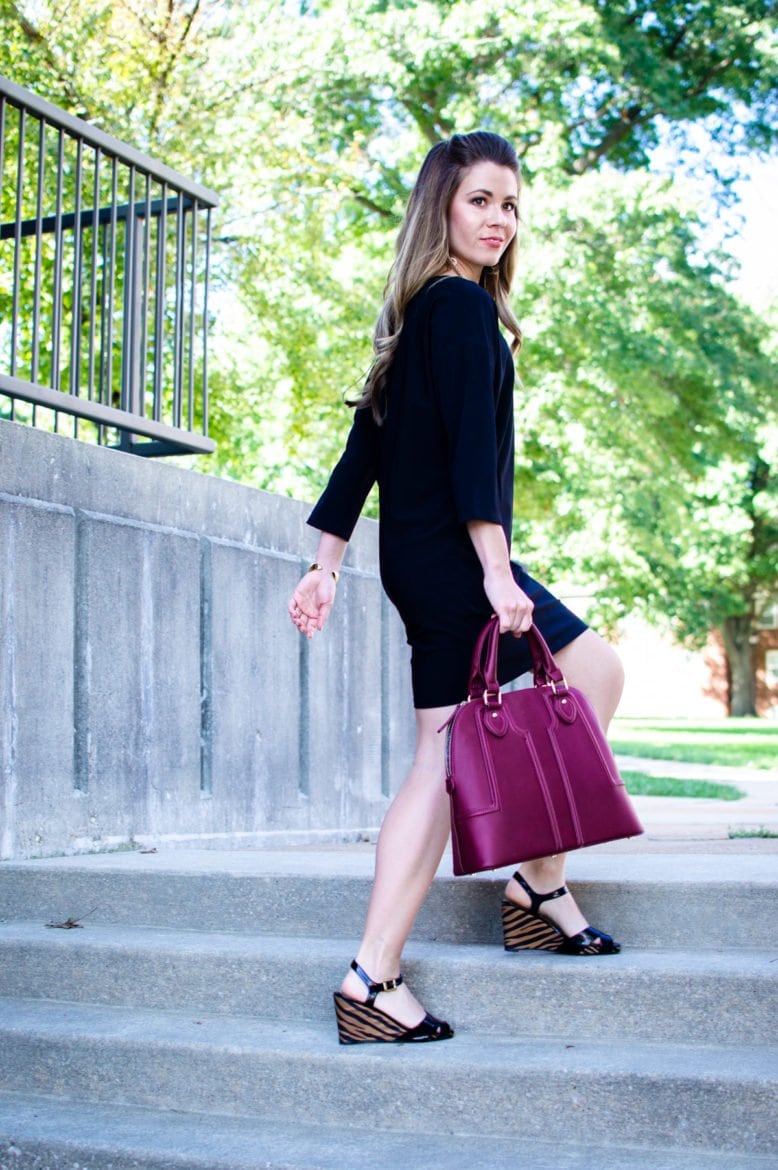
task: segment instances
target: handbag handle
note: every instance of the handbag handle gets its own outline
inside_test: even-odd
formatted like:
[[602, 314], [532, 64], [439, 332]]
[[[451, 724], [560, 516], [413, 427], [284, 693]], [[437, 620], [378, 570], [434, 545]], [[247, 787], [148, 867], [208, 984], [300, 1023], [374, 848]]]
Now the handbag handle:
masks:
[[[483, 700], [486, 705], [499, 705], [501, 701], [497, 672], [499, 640], [499, 621], [494, 614], [480, 632], [474, 648], [468, 692], [468, 700]], [[527, 638], [533, 665], [534, 686], [566, 687], [566, 681], [547, 644], [537, 627], [534, 623], [524, 636]], [[486, 655], [484, 666], [484, 650]]]

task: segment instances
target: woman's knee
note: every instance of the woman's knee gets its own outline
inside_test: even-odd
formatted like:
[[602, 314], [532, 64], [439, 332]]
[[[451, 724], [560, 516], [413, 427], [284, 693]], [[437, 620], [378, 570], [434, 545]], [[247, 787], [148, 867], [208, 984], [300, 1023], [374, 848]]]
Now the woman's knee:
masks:
[[599, 669], [602, 673], [603, 683], [613, 696], [616, 704], [620, 699], [625, 685], [625, 671], [620, 657], [613, 647], [598, 637]]
[[617, 652], [594, 631], [588, 630], [555, 655], [557, 661], [569, 683], [583, 692], [591, 702], [604, 726], [610, 721], [618, 705], [624, 688], [625, 676], [623, 665]]

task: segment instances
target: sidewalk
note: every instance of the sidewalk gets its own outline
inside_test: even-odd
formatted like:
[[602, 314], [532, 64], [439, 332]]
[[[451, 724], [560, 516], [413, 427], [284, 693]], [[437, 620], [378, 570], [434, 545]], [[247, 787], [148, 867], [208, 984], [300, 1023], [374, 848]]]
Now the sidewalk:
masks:
[[638, 771], [653, 775], [661, 775], [731, 784], [745, 792], [744, 798], [733, 801], [679, 797], [634, 796], [633, 802], [646, 831], [643, 837], [632, 842], [601, 848], [661, 851], [663, 846], [688, 844], [690, 851], [720, 851], [712, 847], [718, 842], [726, 851], [778, 853], [778, 838], [732, 837], [730, 833], [763, 830], [778, 834], [778, 771], [685, 763], [619, 755], [616, 760], [621, 771]]

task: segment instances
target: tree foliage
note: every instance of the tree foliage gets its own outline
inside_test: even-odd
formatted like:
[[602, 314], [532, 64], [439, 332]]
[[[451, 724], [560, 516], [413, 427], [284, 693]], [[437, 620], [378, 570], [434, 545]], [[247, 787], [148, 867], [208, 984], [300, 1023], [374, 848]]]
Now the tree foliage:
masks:
[[[351, 420], [342, 395], [359, 384], [370, 360], [370, 336], [408, 188], [426, 150], [443, 136], [481, 126], [503, 133], [515, 143], [523, 163], [522, 265], [515, 299], [526, 333], [518, 401], [516, 548], [547, 573], [590, 581], [608, 620], [637, 607], [689, 638], [742, 620], [751, 638], [760, 597], [775, 587], [774, 363], [765, 326], [730, 290], [731, 260], [706, 248], [698, 177], [708, 174], [726, 201], [739, 161], [774, 148], [778, 131], [778, 52], [775, 0], [718, 3], [687, 0], [540, 0], [532, 6], [464, 0], [280, 0], [118, 0], [0, 0], [5, 37], [0, 63], [14, 79], [221, 191], [223, 200], [215, 250], [212, 428], [220, 449], [210, 467], [265, 487], [311, 497], [321, 488]], [[672, 174], [653, 165], [659, 145], [675, 159]]]

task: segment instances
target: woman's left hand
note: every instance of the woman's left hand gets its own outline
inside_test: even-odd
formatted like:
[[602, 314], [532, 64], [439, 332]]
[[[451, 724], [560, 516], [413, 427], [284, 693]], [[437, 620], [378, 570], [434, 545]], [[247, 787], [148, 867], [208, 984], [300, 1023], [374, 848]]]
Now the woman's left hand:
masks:
[[508, 570], [502, 569], [495, 571], [487, 570], [484, 576], [484, 590], [500, 623], [500, 634], [509, 632], [517, 637], [528, 630], [532, 623], [533, 603], [527, 595], [516, 583], [508, 566]]
[[518, 637], [529, 629], [532, 623], [533, 602], [515, 582], [509, 558], [509, 548], [505, 533], [499, 524], [487, 521], [473, 520], [467, 523], [467, 530], [484, 572], [484, 591], [498, 620], [501, 634], [509, 632]]

